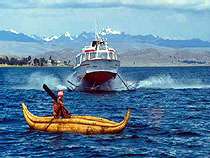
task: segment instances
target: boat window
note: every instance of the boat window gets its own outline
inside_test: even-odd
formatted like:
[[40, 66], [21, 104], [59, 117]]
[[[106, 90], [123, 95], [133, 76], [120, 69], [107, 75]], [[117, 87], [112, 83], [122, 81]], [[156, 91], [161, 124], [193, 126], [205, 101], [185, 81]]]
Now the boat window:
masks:
[[96, 58], [96, 52], [92, 52], [94, 53], [90, 53], [90, 59], [92, 59]]
[[114, 52], [109, 52], [109, 58], [112, 60], [117, 60], [117, 54], [113, 53]]
[[114, 59], [114, 55], [111, 51], [109, 54], [109, 57], [112, 61]]
[[114, 53], [115, 60], [117, 60], [117, 54]]
[[99, 52], [98, 54], [98, 58], [103, 59], [107, 59], [107, 52]]
[[81, 62], [85, 61], [85, 54], [82, 54]]
[[106, 50], [106, 46], [104, 45], [100, 45], [99, 48], [99, 50]]
[[76, 64], [77, 66], [80, 62], [80, 56], [77, 56], [76, 59]]
[[89, 54], [91, 53], [86, 53], [86, 60], [89, 60]]

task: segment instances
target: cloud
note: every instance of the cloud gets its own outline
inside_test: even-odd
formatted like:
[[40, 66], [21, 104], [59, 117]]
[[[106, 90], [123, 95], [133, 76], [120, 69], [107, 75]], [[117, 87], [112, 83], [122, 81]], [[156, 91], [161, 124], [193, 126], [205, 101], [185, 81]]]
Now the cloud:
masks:
[[0, 8], [3, 9], [10, 9], [41, 8], [53, 8], [57, 9], [68, 8], [117, 8], [121, 7], [137, 9], [167, 9], [171, 10], [190, 11], [210, 11], [210, 0], [192, 0], [194, 1], [186, 0], [138, 0], [140, 1], [132, 0], [78, 0], [80, 1], [72, 0], [20, 0], [1, 0], [0, 4]]
[[171, 21], [175, 21], [179, 23], [183, 23], [187, 22], [187, 18], [185, 14], [176, 13], [172, 14], [174, 13], [167, 15], [165, 17], [166, 20]]

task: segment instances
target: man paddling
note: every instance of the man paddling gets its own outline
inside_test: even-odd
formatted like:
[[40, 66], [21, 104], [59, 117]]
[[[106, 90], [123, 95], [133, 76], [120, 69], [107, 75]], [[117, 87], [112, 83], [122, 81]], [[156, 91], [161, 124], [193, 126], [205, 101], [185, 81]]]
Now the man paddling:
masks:
[[64, 107], [63, 96], [64, 96], [64, 92], [63, 90], [59, 90], [58, 92], [58, 96], [56, 102], [54, 99], [53, 104], [53, 112], [54, 118], [61, 118], [59, 117], [64, 118], [69, 118], [71, 116], [67, 109]]

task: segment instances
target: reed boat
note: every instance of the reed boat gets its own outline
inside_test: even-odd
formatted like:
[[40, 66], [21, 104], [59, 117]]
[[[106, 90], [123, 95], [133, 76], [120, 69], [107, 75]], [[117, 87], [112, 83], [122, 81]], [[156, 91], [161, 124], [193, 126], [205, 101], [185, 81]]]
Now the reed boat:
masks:
[[69, 118], [61, 118], [57, 119], [52, 116], [44, 116], [42, 117], [33, 115], [28, 109], [25, 103], [22, 103], [22, 108], [24, 117], [30, 128], [37, 130], [51, 132], [66, 132], [83, 134], [87, 135], [102, 134], [111, 134], [120, 133], [125, 128], [128, 123], [131, 113], [129, 108], [128, 110], [122, 121], [118, 123], [118, 122], [113, 121], [103, 118], [91, 116], [81, 116], [73, 115]]

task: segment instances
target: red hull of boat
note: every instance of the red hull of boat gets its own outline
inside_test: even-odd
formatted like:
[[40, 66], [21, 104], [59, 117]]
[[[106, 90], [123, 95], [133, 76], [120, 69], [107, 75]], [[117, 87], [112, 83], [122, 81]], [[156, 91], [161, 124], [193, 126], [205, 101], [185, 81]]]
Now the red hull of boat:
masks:
[[114, 79], [116, 77], [116, 73], [108, 72], [99, 71], [97, 72], [87, 73], [83, 79], [90, 84], [100, 85], [110, 80], [110, 79]]

